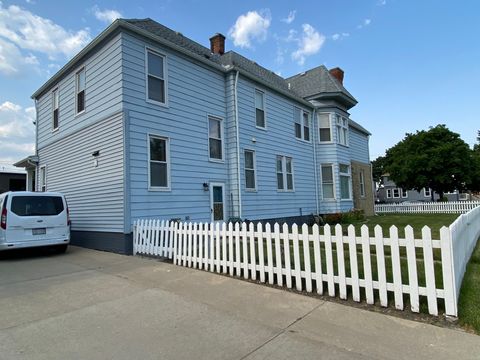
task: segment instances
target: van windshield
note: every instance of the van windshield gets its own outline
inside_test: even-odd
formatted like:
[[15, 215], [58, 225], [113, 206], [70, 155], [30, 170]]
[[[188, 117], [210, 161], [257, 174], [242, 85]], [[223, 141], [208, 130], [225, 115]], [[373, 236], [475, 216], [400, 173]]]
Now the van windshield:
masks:
[[57, 215], [61, 213], [64, 209], [62, 197], [56, 196], [12, 196], [11, 211], [18, 216], [46, 216]]

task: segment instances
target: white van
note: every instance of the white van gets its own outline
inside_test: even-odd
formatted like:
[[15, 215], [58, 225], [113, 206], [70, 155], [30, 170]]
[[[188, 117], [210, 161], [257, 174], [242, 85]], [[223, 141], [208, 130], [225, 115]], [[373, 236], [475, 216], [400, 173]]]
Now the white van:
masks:
[[54, 246], [61, 252], [65, 252], [70, 241], [70, 221], [68, 207], [65, 198], [61, 193], [49, 192], [8, 192], [0, 194], [0, 207], [1, 211], [0, 226], [0, 251], [10, 249], [45, 246]]

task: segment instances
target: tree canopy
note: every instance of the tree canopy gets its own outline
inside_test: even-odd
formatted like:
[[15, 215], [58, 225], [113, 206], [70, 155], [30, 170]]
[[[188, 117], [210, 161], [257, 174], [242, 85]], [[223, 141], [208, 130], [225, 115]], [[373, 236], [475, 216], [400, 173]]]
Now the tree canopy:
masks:
[[390, 178], [400, 187], [407, 189], [415, 189], [419, 191], [423, 188], [430, 188], [442, 197], [445, 192], [472, 190], [476, 187], [478, 182], [476, 178], [480, 164], [480, 156], [477, 160], [473, 150], [460, 138], [459, 134], [452, 132], [444, 125], [438, 125], [426, 131], [422, 130], [412, 134], [406, 134], [405, 138], [386, 152], [384, 170], [390, 174]]
[[384, 156], [380, 156], [371, 162], [372, 168], [372, 176], [374, 181], [380, 183], [382, 182], [382, 175], [384, 175], [385, 171], [386, 158]]

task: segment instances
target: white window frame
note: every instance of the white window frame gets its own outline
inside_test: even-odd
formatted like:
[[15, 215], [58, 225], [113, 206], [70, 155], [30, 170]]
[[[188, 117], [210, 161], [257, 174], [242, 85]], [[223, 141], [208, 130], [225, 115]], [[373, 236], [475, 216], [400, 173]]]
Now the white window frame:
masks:
[[463, 201], [467, 201], [469, 198], [469, 194], [467, 193], [460, 193], [459, 191], [458, 198], [459, 200]]
[[[330, 163], [324, 163], [320, 165], [320, 176], [322, 188], [322, 199], [328, 201], [336, 200], [337, 198], [336, 191], [335, 172], [335, 168], [334, 164]], [[323, 185], [324, 187], [323, 172], [323, 168], [325, 167], [330, 167], [332, 171], [332, 187], [333, 197], [331, 198], [327, 198], [324, 196]], [[330, 185], [330, 182], [326, 184]]]
[[386, 189], [386, 198], [390, 199], [391, 197], [392, 199], [392, 189]]
[[[292, 157], [291, 156], [281, 155], [277, 155], [275, 158], [275, 172], [276, 176], [280, 174], [277, 169], [277, 162], [278, 158], [281, 158], [282, 166], [282, 172], [281, 172], [283, 180], [283, 187], [282, 189], [278, 188], [278, 181], [277, 177], [276, 178], [277, 188], [277, 192], [295, 192], [294, 168], [294, 162]], [[292, 178], [292, 189], [288, 189], [287, 178], [288, 178], [288, 174], [291, 174]], [[287, 159], [290, 159], [291, 165], [291, 172], [287, 174]]]
[[360, 170], [359, 175], [360, 193], [360, 197], [365, 198], [366, 194], [365, 193], [365, 179], [364, 170]]
[[[343, 201], [351, 201], [352, 199], [352, 181], [351, 164], [341, 163], [339, 165], [339, 178], [340, 196], [340, 200]], [[341, 189], [341, 179], [342, 175], [344, 177], [348, 177], [349, 197], [350, 198], [342, 198]], [[348, 173], [342, 172], [340, 171], [341, 166], [348, 166]]]
[[[52, 132], [56, 132], [59, 128], [59, 89], [57, 86], [56, 88], [52, 90]], [[55, 111], [57, 111], [57, 127], [55, 127]]]
[[[171, 191], [171, 172], [170, 149], [170, 138], [161, 135], [149, 133], [147, 135], [147, 153], [148, 185], [148, 191]], [[150, 145], [150, 138], [154, 138], [164, 140], [166, 141], [166, 154], [167, 174], [167, 187], [153, 186], [151, 184], [151, 168], [150, 163], [152, 162], [151, 158]], [[155, 162], [159, 162], [161, 161], [152, 160]]]
[[[223, 163], [225, 158], [224, 133], [224, 123], [223, 118], [215, 115], [208, 114], [207, 117], [207, 126], [208, 148], [208, 155], [209, 161], [214, 162], [219, 162]], [[215, 120], [220, 122], [220, 133], [221, 137], [220, 139], [214, 138], [212, 139], [220, 140], [221, 142], [221, 148], [222, 156], [220, 159], [216, 158], [211, 158], [210, 155], [210, 119]]]
[[[348, 147], [349, 145], [349, 133], [348, 118], [345, 117], [338, 114], [336, 114], [336, 119], [335, 124], [337, 132], [337, 143], [344, 146]], [[344, 135], [345, 141], [343, 144], [340, 140], [341, 138], [340, 136], [341, 132]]]
[[[167, 55], [151, 47], [145, 47], [145, 94], [146, 102], [149, 103], [165, 107], [168, 107], [168, 78], [167, 73], [168, 75], [167, 60], [168, 60]], [[163, 58], [163, 73], [164, 77], [163, 79], [155, 75], [149, 75], [159, 79], [164, 81], [164, 94], [165, 100], [164, 102], [160, 102], [149, 98], [148, 89], [148, 80], [149, 74], [148, 69], [148, 54], [151, 53], [155, 55]]]
[[401, 191], [401, 197], [404, 198], [408, 198], [408, 190], [406, 190], [402, 188], [400, 189]]
[[[429, 188], [425, 188], [423, 189], [424, 197], [428, 198], [431, 198], [431, 189]], [[427, 193], [428, 191], [428, 195]]]
[[[257, 171], [256, 166], [257, 168], [256, 161], [256, 154], [255, 150], [248, 149], [244, 149], [244, 166], [245, 186], [245, 190], [248, 191], [253, 192], [257, 191]], [[254, 188], [248, 188], [247, 185], [247, 170], [252, 171], [253, 171], [254, 177]], [[246, 165], [246, 157], [245, 155], [247, 152], [252, 153], [253, 161], [253, 168], [247, 168]]]
[[[254, 115], [255, 123], [255, 128], [263, 130], [267, 130], [267, 121], [266, 102], [266, 92], [263, 90], [255, 87], [254, 92], [254, 101], [255, 117]], [[256, 103], [256, 93], [258, 92], [262, 94], [263, 109], [259, 110], [263, 110], [264, 116], [264, 127], [258, 126], [257, 121], [256, 112], [257, 108]]]
[[[294, 107], [294, 133], [295, 137], [297, 140], [301, 140], [307, 142], [311, 142], [312, 135], [311, 128], [311, 116], [310, 112], [306, 111], [303, 109], [298, 107]], [[300, 137], [297, 137], [296, 132], [296, 124], [300, 124]], [[305, 127], [306, 127], [310, 130], [309, 131], [309, 137], [308, 141], [305, 137]], [[296, 123], [296, 114], [297, 110], [300, 114], [300, 123]], [[304, 115], [307, 114], [307, 127], [305, 123]]]
[[[401, 189], [399, 188], [396, 188], [392, 189], [392, 192], [393, 198], [397, 199], [401, 197]], [[397, 194], [397, 195], [394, 194], [398, 193]]]
[[[86, 87], [87, 83], [86, 78], [86, 67], [87, 66], [83, 65], [79, 67], [75, 73], [75, 116], [83, 115], [86, 111]], [[85, 89], [82, 91], [84, 92], [83, 99], [84, 106], [82, 111], [78, 112], [78, 94], [80, 93], [78, 90], [79, 84], [79, 80], [78, 82], [79, 77], [78, 74], [83, 71], [85, 75]]]
[[[317, 114], [318, 129], [319, 143], [322, 144], [329, 144], [333, 143], [333, 139], [332, 122], [332, 117], [336, 114], [326, 112], [322, 112]], [[326, 129], [325, 127], [321, 127], [320, 124], [320, 115], [325, 115], [325, 113], [328, 117], [329, 128], [328, 126], [328, 128], [330, 132], [330, 140], [328, 141], [322, 141], [320, 135], [320, 129]]]
[[46, 192], [47, 190], [47, 166], [46, 164], [39, 166], [39, 188], [40, 192]]

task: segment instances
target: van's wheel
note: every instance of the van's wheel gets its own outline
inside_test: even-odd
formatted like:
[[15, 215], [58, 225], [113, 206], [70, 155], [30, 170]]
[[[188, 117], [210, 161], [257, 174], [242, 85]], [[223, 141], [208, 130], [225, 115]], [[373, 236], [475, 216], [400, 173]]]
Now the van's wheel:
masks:
[[59, 253], [65, 253], [67, 249], [68, 245], [69, 244], [63, 244], [61, 245], [57, 245], [55, 248], [56, 252]]

